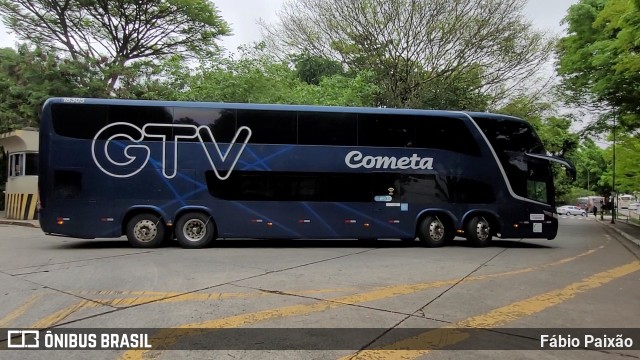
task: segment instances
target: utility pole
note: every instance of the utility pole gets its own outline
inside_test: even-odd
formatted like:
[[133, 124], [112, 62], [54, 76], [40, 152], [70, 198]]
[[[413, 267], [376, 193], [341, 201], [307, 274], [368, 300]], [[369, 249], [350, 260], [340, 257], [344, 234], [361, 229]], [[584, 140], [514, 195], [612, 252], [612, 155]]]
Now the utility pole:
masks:
[[613, 122], [614, 120], [613, 127], [613, 161], [612, 184], [612, 213], [611, 224], [615, 224], [616, 208], [616, 198], [617, 196], [615, 192], [615, 180], [616, 158], [616, 116], [614, 113]]

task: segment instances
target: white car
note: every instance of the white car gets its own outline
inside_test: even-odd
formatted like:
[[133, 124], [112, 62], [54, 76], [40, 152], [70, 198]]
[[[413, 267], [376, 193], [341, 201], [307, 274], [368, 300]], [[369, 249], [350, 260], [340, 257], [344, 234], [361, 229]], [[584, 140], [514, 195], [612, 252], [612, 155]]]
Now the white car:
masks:
[[640, 203], [631, 203], [630, 205], [629, 203], [628, 209], [631, 210], [639, 210], [640, 206]]
[[585, 210], [575, 206], [570, 206], [566, 205], [568, 206], [563, 206], [559, 207], [556, 209], [558, 214], [563, 215], [576, 215], [587, 216], [587, 214]]

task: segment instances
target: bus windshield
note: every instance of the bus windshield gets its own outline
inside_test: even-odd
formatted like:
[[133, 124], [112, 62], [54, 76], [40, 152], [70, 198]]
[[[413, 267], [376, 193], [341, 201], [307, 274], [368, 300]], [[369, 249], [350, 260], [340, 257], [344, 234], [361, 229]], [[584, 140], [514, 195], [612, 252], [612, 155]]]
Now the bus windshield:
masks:
[[546, 154], [543, 145], [532, 126], [523, 120], [510, 118], [505, 116], [478, 115], [474, 114], [473, 118], [489, 141], [495, 151], [509, 181], [511, 188], [515, 194], [524, 198], [549, 204], [554, 204], [553, 176], [549, 162], [527, 154]]

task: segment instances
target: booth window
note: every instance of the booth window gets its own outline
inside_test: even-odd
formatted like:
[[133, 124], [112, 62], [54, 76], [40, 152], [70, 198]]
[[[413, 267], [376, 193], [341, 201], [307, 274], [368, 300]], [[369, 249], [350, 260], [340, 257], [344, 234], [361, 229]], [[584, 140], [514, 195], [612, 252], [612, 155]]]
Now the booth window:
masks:
[[14, 153], [9, 155], [9, 177], [26, 176], [38, 176], [38, 153]]

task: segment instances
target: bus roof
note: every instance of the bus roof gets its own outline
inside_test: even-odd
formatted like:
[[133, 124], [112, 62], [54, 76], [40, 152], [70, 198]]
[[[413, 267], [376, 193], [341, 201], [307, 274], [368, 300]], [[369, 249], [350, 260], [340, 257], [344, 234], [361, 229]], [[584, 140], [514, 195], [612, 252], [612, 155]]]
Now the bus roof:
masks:
[[476, 112], [445, 110], [421, 109], [380, 108], [370, 107], [357, 107], [310, 105], [271, 104], [243, 103], [209, 102], [181, 101], [149, 100], [111, 99], [101, 98], [70, 98], [56, 97], [47, 99], [44, 105], [46, 107], [56, 103], [80, 103], [98, 105], [126, 105], [149, 106], [175, 106], [204, 107], [213, 107], [237, 109], [256, 110], [312, 111], [323, 112], [348, 112], [367, 113], [390, 114], [421, 115], [443, 116], [467, 118], [466, 116], [521, 121], [525, 121], [516, 117], [499, 114]]
[[465, 111], [466, 115], [467, 114], [473, 118], [480, 118], [493, 119], [506, 120], [523, 122], [528, 123], [526, 120], [513, 116], [493, 113], [477, 112], [471, 112]]

